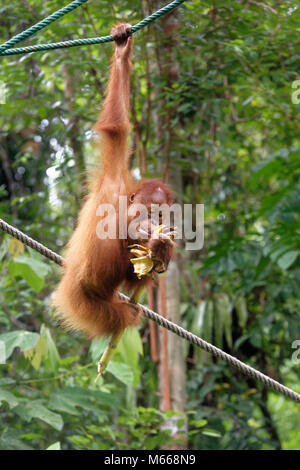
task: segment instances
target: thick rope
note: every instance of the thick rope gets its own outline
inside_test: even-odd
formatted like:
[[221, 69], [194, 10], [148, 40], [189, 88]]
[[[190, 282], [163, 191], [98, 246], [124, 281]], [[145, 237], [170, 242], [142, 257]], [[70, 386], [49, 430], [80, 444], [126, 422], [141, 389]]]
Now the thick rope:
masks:
[[43, 29], [51, 23], [61, 18], [65, 15], [89, 0], [75, 0], [66, 6], [50, 15], [44, 19], [13, 37], [0, 46], [0, 53], [10, 48], [19, 42], [33, 35], [37, 32]]
[[38, 252], [61, 266], [63, 263], [63, 258], [51, 250], [47, 248], [43, 245], [19, 230], [4, 221], [4, 220], [0, 219], [0, 228], [7, 233]]
[[[15, 39], [25, 34], [30, 30], [32, 30], [52, 16], [56, 14], [54, 14], [20, 34], [9, 40], [0, 47], [0, 56], [14, 55], [49, 50], [79, 46], [97, 44], [113, 41], [114, 39], [111, 35], [93, 38], [79, 39], [60, 42], [36, 45], [13, 49], [9, 49], [10, 46], [34, 33], [34, 31], [12, 43]], [[132, 34], [143, 28], [150, 23], [156, 20], [160, 17], [168, 13], [187, 0], [174, 0], [174, 1], [147, 17], [132, 27], [130, 34]], [[69, 6], [75, 3], [80, 3], [79, 2], [73, 2]], [[64, 9], [55, 12], [58, 13]], [[42, 29], [43, 26], [38, 29], [36, 30]]]
[[[145, 306], [138, 304], [141, 310], [145, 316], [161, 326], [181, 337], [193, 344], [221, 359], [244, 374], [253, 378], [261, 382], [266, 386], [290, 398], [300, 404], [300, 395], [294, 391], [255, 369], [245, 364], [236, 358], [228, 354], [197, 336], [193, 334], [176, 324], [168, 320]], [[54, 252], [25, 234], [19, 230], [0, 219], [0, 228], [4, 231], [40, 253], [58, 264], [63, 266], [63, 258]], [[129, 297], [123, 294], [119, 293], [120, 299], [130, 301]]]

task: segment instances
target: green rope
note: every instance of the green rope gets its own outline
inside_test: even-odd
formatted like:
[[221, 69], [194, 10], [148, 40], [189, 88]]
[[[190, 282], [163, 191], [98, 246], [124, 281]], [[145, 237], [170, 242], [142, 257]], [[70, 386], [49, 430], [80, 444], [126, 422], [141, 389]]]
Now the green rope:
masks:
[[0, 52], [4, 52], [6, 50], [10, 48], [19, 42], [31, 36], [37, 32], [41, 30], [47, 26], [51, 23], [61, 18], [65, 15], [89, 0], [75, 0], [66, 6], [50, 15], [41, 21], [32, 26], [26, 30], [18, 34], [10, 39], [0, 46]]
[[[0, 56], [23, 54], [34, 52], [56, 49], [73, 47], [77, 46], [97, 44], [113, 41], [112, 35], [93, 38], [79, 39], [53, 43], [36, 45], [21, 48], [9, 49], [8, 48], [13, 40], [18, 37], [41, 24], [41, 22], [22, 33], [21, 33], [5, 43], [0, 48]], [[168, 13], [187, 0], [174, 0], [174, 1], [147, 17], [132, 27], [130, 34], [134, 33], [160, 17]], [[72, 2], [69, 7], [75, 3], [79, 3], [79, 0], [76, 2]], [[52, 16], [52, 18], [54, 14], [42, 21], [45, 21]], [[29, 33], [33, 35], [35, 31]], [[9, 42], [9, 46], [4, 48]], [[57, 11], [58, 13], [64, 9]], [[42, 29], [43, 26], [38, 28]]]

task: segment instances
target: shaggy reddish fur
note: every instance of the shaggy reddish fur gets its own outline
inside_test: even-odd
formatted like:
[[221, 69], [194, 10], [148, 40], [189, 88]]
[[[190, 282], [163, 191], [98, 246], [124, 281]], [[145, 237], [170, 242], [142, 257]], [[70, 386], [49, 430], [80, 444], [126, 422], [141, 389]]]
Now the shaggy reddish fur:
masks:
[[[128, 115], [129, 101], [129, 82], [131, 67], [132, 37], [127, 38], [128, 25], [120, 24], [111, 31], [116, 40], [114, 59], [111, 68], [109, 83], [103, 110], [95, 127], [101, 134], [101, 150], [102, 170], [93, 175], [90, 193], [80, 213], [77, 226], [68, 244], [64, 264], [64, 274], [56, 291], [54, 304], [63, 323], [67, 328], [83, 330], [89, 337], [96, 337], [115, 333], [129, 326], [137, 324], [139, 320], [139, 313], [136, 305], [123, 302], [118, 298], [117, 291], [123, 283], [134, 292], [149, 281], [149, 277], [139, 281], [133, 270], [127, 245], [138, 242], [150, 246], [156, 256], [167, 264], [172, 254], [173, 245], [171, 241], [151, 239], [147, 241], [120, 239], [98, 239], [96, 232], [96, 227], [100, 220], [96, 213], [98, 206], [105, 203], [114, 204], [117, 209], [119, 195], [126, 195], [129, 204], [133, 201], [150, 206], [152, 202], [157, 203], [157, 199], [170, 205], [173, 201], [173, 195], [169, 187], [158, 180], [148, 180], [137, 184], [132, 180], [128, 167], [129, 152], [127, 142], [130, 126]], [[131, 221], [127, 218], [127, 224]]]

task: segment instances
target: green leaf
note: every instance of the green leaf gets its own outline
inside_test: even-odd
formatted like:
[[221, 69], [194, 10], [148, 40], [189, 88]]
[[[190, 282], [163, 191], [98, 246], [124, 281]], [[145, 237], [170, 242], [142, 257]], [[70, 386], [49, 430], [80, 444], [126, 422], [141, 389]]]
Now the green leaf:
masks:
[[50, 270], [49, 265], [31, 257], [24, 255], [19, 256], [9, 263], [9, 271], [14, 277], [20, 276], [25, 279], [29, 286], [33, 288], [36, 292], [40, 292], [40, 291], [44, 286], [44, 279]]
[[60, 361], [60, 357], [58, 351], [54, 342], [52, 338], [51, 333], [49, 329], [43, 325], [42, 325], [41, 329], [41, 333], [45, 338], [47, 346], [48, 356], [49, 354], [49, 366], [55, 373], [58, 369]]
[[61, 445], [59, 441], [57, 442], [56, 442], [49, 446], [46, 450], [61, 450]]
[[99, 405], [101, 406], [104, 404], [115, 409], [121, 408], [120, 407], [120, 403], [111, 395], [113, 394], [108, 393], [98, 390], [92, 390], [94, 391], [90, 391], [90, 392], [96, 401], [98, 408], [98, 412], [99, 410]]
[[10, 409], [11, 409], [18, 405], [19, 402], [17, 398], [10, 392], [6, 390], [0, 389], [0, 405], [4, 402], [8, 403]]
[[34, 348], [39, 340], [40, 336], [38, 333], [34, 333], [23, 330], [19, 330], [11, 332], [0, 335], [0, 341], [3, 341], [5, 344], [6, 360], [10, 357], [15, 347], [19, 347], [23, 352], [31, 348]]
[[152, 436], [146, 437], [146, 438], [144, 442], [144, 448], [148, 450], [152, 450], [167, 443], [170, 439], [171, 431], [172, 430], [167, 429], [160, 431], [156, 436]]
[[192, 422], [193, 426], [197, 427], [195, 428], [200, 428], [205, 426], [206, 425], [208, 421], [205, 419], [198, 419], [200, 420], [196, 420]]
[[73, 415], [81, 415], [77, 407], [97, 413], [103, 404], [115, 408], [119, 408], [118, 402], [114, 399], [112, 395], [101, 391], [93, 390], [88, 390], [78, 387], [67, 387], [57, 391], [51, 395], [49, 406], [54, 409], [60, 411]]
[[32, 365], [36, 370], [40, 367], [41, 361], [43, 356], [47, 357], [47, 345], [46, 340], [45, 338], [41, 336], [35, 348], [28, 349], [28, 350], [24, 352], [24, 356], [28, 359], [29, 359]]
[[286, 270], [291, 266], [298, 256], [299, 255], [299, 251], [298, 251], [293, 250], [286, 253], [281, 257], [279, 258], [277, 262], [280, 268], [284, 270]]
[[55, 429], [59, 431], [63, 428], [63, 421], [60, 415], [49, 410], [42, 404], [40, 400], [34, 400], [18, 405], [14, 410], [21, 418], [28, 422], [32, 421], [32, 418], [38, 418], [45, 422], [51, 426]]
[[13, 437], [8, 437], [4, 436], [0, 437], [0, 447], [4, 450], [33, 450], [33, 448], [24, 443], [18, 439], [12, 438]]
[[138, 362], [139, 354], [143, 355], [143, 348], [141, 338], [136, 328], [130, 328], [125, 331], [117, 348], [120, 353], [122, 358], [126, 364], [130, 367], [134, 376], [134, 385], [137, 386], [139, 382], [140, 375], [140, 371], [138, 366]]
[[194, 315], [193, 321], [191, 327], [191, 332], [197, 335], [201, 336], [203, 332], [203, 328], [204, 318], [206, 307], [206, 301], [201, 301], [199, 305], [198, 306], [196, 315]]
[[99, 360], [100, 357], [109, 343], [109, 338], [105, 337], [101, 337], [103, 338], [95, 339], [91, 342], [89, 353], [90, 351], [91, 357], [94, 362]]
[[236, 349], [237, 350], [243, 343], [249, 339], [249, 335], [247, 334], [248, 335], [243, 335], [235, 341], [234, 345], [234, 349]]
[[134, 384], [134, 380], [133, 373], [130, 367], [128, 366], [124, 363], [117, 362], [115, 361], [111, 361], [108, 365], [107, 369], [106, 370], [110, 372], [112, 374], [118, 379], [125, 384], [125, 385], [130, 386]]
[[70, 357], [61, 358], [60, 361], [59, 365], [62, 367], [67, 367], [76, 362], [80, 360], [80, 356], [68, 356]]
[[222, 437], [221, 433], [215, 430], [211, 429], [204, 429], [206, 430], [202, 431], [202, 434], [207, 436], [219, 438]]
[[[48, 274], [51, 270], [51, 268], [49, 264], [41, 261], [32, 257], [26, 256], [27, 255], [23, 255], [16, 258], [15, 259], [15, 264], [19, 264], [21, 265], [28, 266], [36, 277], [38, 279], [41, 281], [44, 286], [44, 279]], [[26, 277], [25, 280], [27, 280]]]
[[244, 297], [242, 296], [237, 296], [235, 300], [235, 307], [237, 312], [238, 322], [239, 326], [243, 329], [245, 328], [247, 322], [248, 314], [246, 301]]
[[81, 415], [77, 407], [87, 410], [96, 412], [99, 410], [90, 395], [90, 392], [84, 389], [77, 387], [70, 387], [59, 390], [51, 395], [50, 403], [48, 404], [54, 409], [60, 411], [65, 412], [72, 415]]
[[135, 368], [138, 362], [138, 356], [139, 354], [143, 355], [143, 348], [141, 338], [137, 328], [128, 328], [124, 333], [118, 346], [118, 350], [119, 350], [125, 362], [133, 368]]
[[27, 440], [40, 439], [43, 437], [42, 433], [26, 433], [19, 436], [19, 438], [23, 440]]

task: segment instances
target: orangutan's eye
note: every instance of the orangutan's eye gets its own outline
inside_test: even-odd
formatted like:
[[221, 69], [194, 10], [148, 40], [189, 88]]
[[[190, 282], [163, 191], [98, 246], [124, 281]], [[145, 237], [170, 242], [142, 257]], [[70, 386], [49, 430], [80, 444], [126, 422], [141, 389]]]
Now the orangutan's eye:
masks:
[[135, 197], [135, 193], [132, 193], [129, 198], [129, 201], [132, 202], [133, 202]]

